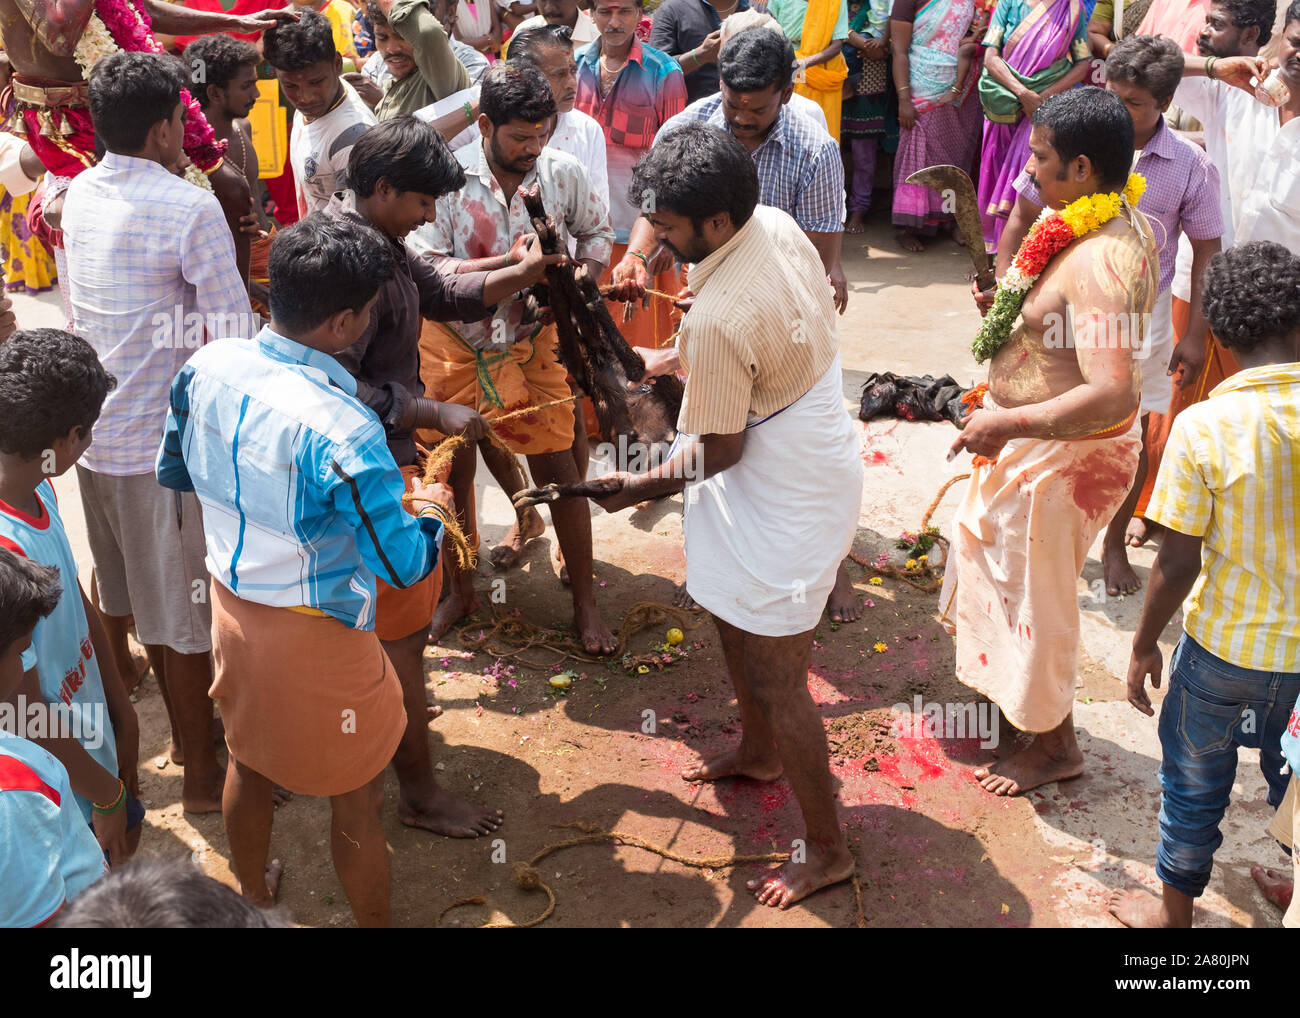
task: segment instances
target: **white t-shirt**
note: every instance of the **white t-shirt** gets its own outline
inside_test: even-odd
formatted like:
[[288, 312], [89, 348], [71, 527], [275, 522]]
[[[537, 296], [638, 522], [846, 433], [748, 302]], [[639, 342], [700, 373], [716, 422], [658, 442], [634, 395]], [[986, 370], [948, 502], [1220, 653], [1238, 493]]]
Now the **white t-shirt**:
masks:
[[[588, 13], [579, 8], [574, 28], [572, 32], [571, 41], [574, 52], [599, 38], [599, 32], [596, 28], [594, 21]], [[512, 34], [512, 38], [532, 28], [544, 27], [547, 23], [543, 15], [539, 14], [522, 21]], [[507, 56], [509, 56], [509, 49], [507, 45]]]
[[824, 111], [818, 103], [807, 97], [795, 92], [791, 94], [788, 105], [792, 108], [797, 110], [816, 122], [829, 134], [828, 122]]
[[[476, 84], [468, 88], [454, 93], [415, 112], [414, 116], [429, 124], [455, 110], [464, 108], [465, 103], [476, 103], [480, 95], [480, 86]], [[470, 124], [447, 144], [453, 152], [481, 138], [481, 133], [476, 122]]]
[[[1208, 78], [1186, 78], [1176, 91], [1174, 102], [1203, 124], [1206, 151], [1221, 175], [1220, 199], [1224, 225], [1222, 248], [1257, 240], [1273, 240], [1300, 256], [1300, 117], [1282, 126], [1277, 108], [1264, 106], [1243, 90]], [[1173, 291], [1180, 299], [1189, 300], [1191, 245], [1181, 242]]]
[[575, 108], [567, 113], [559, 114], [556, 128], [548, 143], [548, 147], [575, 157], [586, 170], [591, 187], [600, 195], [607, 208], [609, 204], [609, 184], [608, 180], [605, 136], [598, 122], [587, 114]]
[[361, 135], [378, 122], [375, 115], [349, 84], [343, 82], [344, 98], [340, 105], [309, 124], [300, 111], [295, 112], [290, 143], [290, 158], [295, 180], [295, 189], [300, 217], [324, 208], [335, 191], [347, 188], [347, 168], [351, 149]]

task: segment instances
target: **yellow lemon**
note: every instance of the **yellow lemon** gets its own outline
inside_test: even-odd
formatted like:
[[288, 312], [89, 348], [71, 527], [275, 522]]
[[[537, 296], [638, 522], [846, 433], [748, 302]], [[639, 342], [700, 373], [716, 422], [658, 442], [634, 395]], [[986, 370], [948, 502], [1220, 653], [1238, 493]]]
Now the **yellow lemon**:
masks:
[[666, 634], [666, 643], [670, 646], [676, 646], [682, 643], [684, 639], [684, 634], [682, 630], [678, 628], [670, 628]]
[[637, 669], [638, 674], [647, 674], [650, 670], [647, 665], [640, 665]]
[[552, 687], [558, 689], [564, 689], [570, 687], [573, 678], [567, 673], [560, 673], [550, 677], [549, 682]]

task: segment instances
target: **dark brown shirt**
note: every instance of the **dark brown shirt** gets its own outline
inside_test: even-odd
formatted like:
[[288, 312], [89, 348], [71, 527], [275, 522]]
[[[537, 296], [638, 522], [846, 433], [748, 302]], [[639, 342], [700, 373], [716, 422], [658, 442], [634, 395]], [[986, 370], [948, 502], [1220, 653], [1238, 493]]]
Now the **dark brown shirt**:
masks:
[[[422, 318], [439, 321], [478, 321], [492, 313], [481, 301], [487, 272], [455, 273], [456, 258], [445, 258], [433, 263], [418, 256], [400, 240], [391, 239], [395, 261], [395, 275], [382, 287], [368, 327], [353, 345], [334, 357], [360, 383], [358, 397], [377, 414], [385, 427], [389, 448], [400, 467], [416, 462], [417, 450], [411, 431], [392, 424], [401, 419], [411, 400], [425, 394], [420, 375], [419, 342]], [[353, 205], [351, 192], [336, 192], [326, 210], [330, 215], [355, 223], [374, 227]]]

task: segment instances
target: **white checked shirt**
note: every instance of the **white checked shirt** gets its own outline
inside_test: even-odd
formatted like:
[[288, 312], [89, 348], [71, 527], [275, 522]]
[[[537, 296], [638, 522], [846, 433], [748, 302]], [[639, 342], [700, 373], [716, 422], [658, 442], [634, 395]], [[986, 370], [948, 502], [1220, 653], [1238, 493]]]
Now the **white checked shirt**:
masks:
[[244, 283], [236, 266], [233, 240], [218, 200], [155, 162], [109, 152], [100, 163], [77, 176], [68, 188], [62, 219], [68, 267], [66, 282], [76, 334], [87, 340], [117, 382], [94, 429], [94, 441], [81, 462], [89, 470], [112, 475], [152, 474], [166, 417], [171, 381], [185, 361], [206, 339], [253, 334], [253, 317]]

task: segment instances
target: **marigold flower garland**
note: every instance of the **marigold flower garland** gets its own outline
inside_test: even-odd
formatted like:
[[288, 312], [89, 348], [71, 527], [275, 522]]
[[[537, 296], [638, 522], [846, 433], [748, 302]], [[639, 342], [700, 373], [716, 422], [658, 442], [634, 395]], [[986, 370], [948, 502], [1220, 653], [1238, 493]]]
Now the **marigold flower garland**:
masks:
[[999, 285], [994, 302], [972, 344], [972, 351], [978, 364], [988, 360], [1007, 342], [1027, 294], [1053, 257], [1075, 240], [1098, 229], [1121, 213], [1123, 200], [1134, 208], [1145, 189], [1145, 179], [1134, 172], [1129, 177], [1122, 195], [1111, 192], [1087, 195], [1071, 203], [1059, 212], [1045, 208], [1021, 244], [1011, 267]]
[[[104, 57], [121, 51], [163, 53], [163, 48], [154, 38], [147, 12], [132, 0], [96, 0], [89, 22], [74, 51], [74, 56], [88, 81], [94, 65]], [[187, 110], [183, 147], [192, 164], [185, 169], [185, 177], [189, 182], [210, 191], [211, 187], [207, 175], [217, 168], [225, 154], [227, 142], [216, 140], [215, 133], [198, 103], [187, 90], [182, 89], [180, 97]]]

